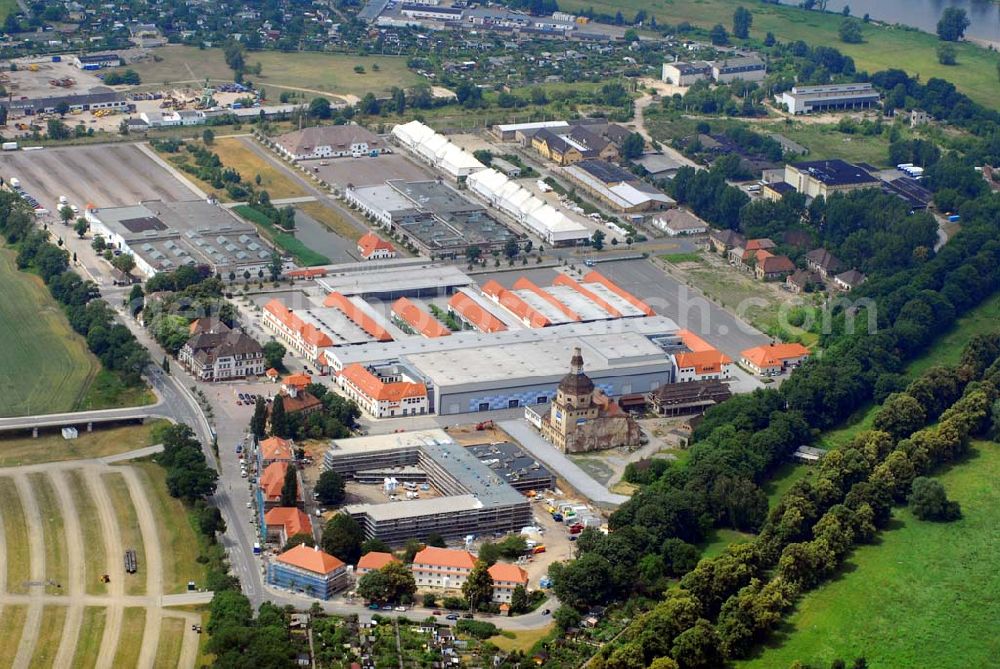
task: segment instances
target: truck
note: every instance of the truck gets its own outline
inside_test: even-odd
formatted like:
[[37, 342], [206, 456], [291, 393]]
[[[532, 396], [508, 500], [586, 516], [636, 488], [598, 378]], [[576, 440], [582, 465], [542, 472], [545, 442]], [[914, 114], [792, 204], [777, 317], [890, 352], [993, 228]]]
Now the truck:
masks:
[[261, 552], [261, 547], [259, 542], [255, 542], [253, 546], [253, 554], [258, 556]]
[[19, 188], [21, 184], [18, 178], [11, 178], [10, 180], [9, 178], [9, 183], [14, 189]]
[[0, 147], [3, 151], [14, 151], [18, 149], [18, 142], [3, 142]]

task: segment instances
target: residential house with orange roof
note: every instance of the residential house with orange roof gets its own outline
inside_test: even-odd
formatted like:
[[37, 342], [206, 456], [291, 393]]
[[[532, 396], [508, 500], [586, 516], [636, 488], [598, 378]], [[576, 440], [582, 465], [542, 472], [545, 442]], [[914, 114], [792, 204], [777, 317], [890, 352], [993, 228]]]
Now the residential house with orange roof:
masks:
[[304, 391], [313, 381], [312, 377], [308, 374], [299, 372], [287, 375], [281, 381], [284, 390], [289, 391], [293, 388], [299, 392]]
[[[273, 463], [265, 468], [260, 477], [258, 488], [258, 508], [262, 508], [266, 511], [281, 505], [281, 494], [287, 472], [290, 465], [288, 462], [281, 461]], [[300, 482], [297, 489], [297, 505], [302, 503]]]
[[304, 321], [278, 299], [272, 299], [263, 307], [263, 320], [265, 325], [275, 333], [279, 341], [304, 358], [317, 364], [323, 350], [333, 346], [334, 342], [329, 336], [314, 325]]
[[387, 379], [381, 378], [362, 365], [356, 363], [346, 366], [337, 376], [337, 383], [347, 396], [356, 402], [363, 411], [375, 418], [387, 418], [427, 414], [429, 410], [429, 399], [426, 385], [406, 379], [398, 369], [392, 368], [394, 376]]
[[276, 436], [273, 436], [258, 442], [258, 452], [259, 468], [262, 470], [274, 462], [290, 462], [294, 459], [293, 442]]
[[758, 251], [753, 270], [755, 275], [758, 280], [767, 281], [779, 280], [783, 279], [795, 271], [796, 267], [793, 261], [785, 255], [774, 255], [767, 251]]
[[527, 572], [522, 568], [513, 564], [497, 562], [487, 570], [493, 580], [493, 602], [511, 604], [514, 589], [519, 585], [527, 589], [529, 580]]
[[278, 556], [267, 566], [268, 584], [324, 600], [330, 599], [334, 593], [345, 588], [348, 583], [347, 565], [337, 558], [324, 552], [317, 547], [313, 548], [300, 544]]
[[427, 338], [436, 338], [450, 335], [451, 331], [430, 314], [421, 309], [414, 303], [406, 297], [399, 297], [391, 306], [391, 318], [394, 323], [403, 330], [421, 335]]
[[448, 310], [463, 322], [481, 332], [488, 333], [498, 332], [507, 330], [506, 325], [495, 316], [487, 311], [469, 296], [461, 292], [457, 292], [449, 299]]
[[389, 564], [395, 562], [401, 562], [392, 553], [372, 551], [363, 555], [359, 560], [356, 567], [356, 575], [361, 576], [371, 571], [376, 571]]
[[748, 269], [757, 257], [757, 251], [769, 251], [775, 248], [776, 244], [771, 240], [767, 238], [759, 238], [745, 241], [741, 244], [733, 246], [728, 252], [730, 263], [741, 269]]
[[460, 589], [465, 582], [475, 565], [476, 558], [467, 551], [432, 547], [428, 546], [416, 554], [411, 565], [411, 569], [418, 588]]
[[716, 379], [720, 380], [732, 378], [733, 369], [733, 360], [719, 351], [713, 349], [708, 351], [686, 352], [676, 353], [672, 355], [677, 371], [676, 382], [699, 381]]
[[376, 260], [394, 258], [397, 254], [396, 250], [392, 244], [369, 231], [358, 240], [357, 247], [358, 252], [362, 260]]
[[303, 511], [296, 507], [274, 507], [267, 511], [264, 516], [265, 531], [267, 540], [275, 542], [283, 547], [291, 537], [301, 534], [312, 535], [313, 529], [309, 516]]
[[741, 365], [755, 374], [773, 376], [779, 374], [787, 368], [796, 366], [808, 358], [811, 354], [806, 347], [798, 343], [772, 343], [744, 350], [741, 354]]

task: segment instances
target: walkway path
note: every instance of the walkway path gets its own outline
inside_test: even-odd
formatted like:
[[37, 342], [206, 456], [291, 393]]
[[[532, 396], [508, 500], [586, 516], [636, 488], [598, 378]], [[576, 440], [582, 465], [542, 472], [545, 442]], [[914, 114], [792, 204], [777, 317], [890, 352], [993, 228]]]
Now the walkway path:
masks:
[[[80, 521], [75, 503], [71, 495], [67, 479], [63, 470], [54, 470], [49, 475], [52, 485], [58, 496], [64, 522], [68, 567], [68, 583], [64, 590], [68, 595], [70, 600], [75, 600], [84, 594], [86, 578], [83, 557], [86, 551]], [[53, 667], [67, 667], [71, 666], [83, 619], [84, 607], [71, 602], [66, 617], [59, 647]]]
[[[146, 589], [147, 597], [155, 598], [157, 603], [163, 592], [163, 554], [156, 522], [145, 488], [139, 478], [137, 470], [127, 466], [122, 470], [137, 516], [145, 547], [147, 585]], [[159, 607], [154, 605], [147, 608], [142, 645], [140, 652], [138, 666], [144, 668], [153, 666], [160, 634], [161, 620], [162, 616]]]
[[[25, 474], [19, 472], [13, 476], [24, 511], [26, 525], [28, 529], [30, 580], [34, 585], [29, 585], [29, 589], [40, 588], [44, 590], [45, 568], [45, 555], [43, 542], [41, 514], [32, 487]], [[39, 632], [43, 610], [42, 597], [25, 595], [28, 610], [20, 641], [13, 664], [14, 669], [28, 669], [31, 665], [31, 661]]]
[[499, 421], [498, 425], [554, 473], [572, 486], [576, 491], [596, 504], [606, 507], [616, 507], [627, 501], [629, 497], [609, 492], [605, 487], [595, 480], [565, 455], [544, 439], [524, 420]]
[[122, 624], [124, 591], [124, 567], [121, 559], [122, 551], [122, 539], [113, 504], [97, 468], [88, 467], [82, 472], [98, 512], [105, 546], [106, 563], [104, 567], [104, 573], [108, 574], [110, 579], [108, 590], [111, 600], [107, 606], [106, 620], [96, 665], [97, 669], [106, 669], [112, 666]]
[[[316, 196], [301, 196], [297, 197], [274, 199], [270, 201], [272, 205], [279, 206], [306, 203], [319, 201]], [[245, 202], [236, 202], [226, 203], [221, 206], [224, 208], [230, 209], [235, 207], [250, 204], [244, 201]]]

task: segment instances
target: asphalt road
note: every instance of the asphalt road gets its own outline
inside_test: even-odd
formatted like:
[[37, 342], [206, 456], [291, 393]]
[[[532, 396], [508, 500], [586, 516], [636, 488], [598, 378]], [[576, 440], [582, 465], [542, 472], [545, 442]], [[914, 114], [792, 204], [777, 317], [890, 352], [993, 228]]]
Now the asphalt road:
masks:
[[0, 418], [0, 431], [19, 430], [48, 427], [80, 426], [87, 423], [115, 422], [161, 415], [167, 417], [171, 415], [169, 408], [164, 406], [162, 401], [153, 405], [125, 408], [40, 415], [21, 417]]

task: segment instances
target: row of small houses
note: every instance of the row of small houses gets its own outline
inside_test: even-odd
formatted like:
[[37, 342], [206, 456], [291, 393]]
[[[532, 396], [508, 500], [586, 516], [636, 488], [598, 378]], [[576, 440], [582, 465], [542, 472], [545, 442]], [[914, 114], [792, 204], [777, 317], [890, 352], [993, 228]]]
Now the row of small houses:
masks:
[[814, 249], [805, 254], [806, 269], [798, 269], [793, 261], [786, 256], [774, 253], [777, 245], [772, 240], [765, 238], [747, 240], [742, 234], [731, 230], [714, 230], [709, 237], [709, 244], [713, 250], [729, 259], [730, 264], [740, 269], [751, 272], [760, 280], [767, 281], [785, 280], [787, 287], [797, 293], [807, 291], [813, 286], [821, 286], [827, 281], [831, 281], [839, 289], [848, 292], [859, 286], [866, 280], [866, 276], [854, 268], [844, 270], [844, 264], [825, 248]]

